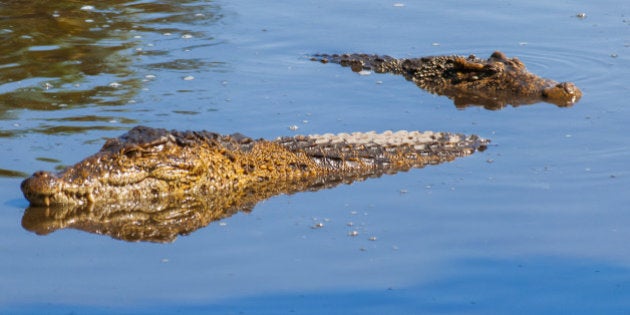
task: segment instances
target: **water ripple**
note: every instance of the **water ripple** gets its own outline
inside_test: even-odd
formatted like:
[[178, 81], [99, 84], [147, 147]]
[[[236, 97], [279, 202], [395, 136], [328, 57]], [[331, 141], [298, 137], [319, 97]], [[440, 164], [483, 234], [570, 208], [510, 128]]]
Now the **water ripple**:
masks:
[[[10, 118], [9, 112], [27, 109], [42, 111], [50, 111], [97, 105], [126, 105], [133, 102], [143, 87], [143, 64], [183, 64], [170, 53], [188, 45], [203, 45], [213, 41], [213, 37], [205, 31], [199, 31], [199, 25], [210, 25], [221, 18], [216, 5], [201, 1], [187, 0], [174, 3], [123, 1], [113, 3], [88, 5], [66, 1], [41, 1], [35, 6], [25, 5], [24, 1], [6, 1], [0, 8], [0, 37], [3, 43], [0, 47], [0, 120]], [[215, 66], [191, 59], [195, 67], [201, 69]], [[159, 48], [154, 43], [163, 39], [165, 35], [173, 38], [167, 45], [163, 40]], [[177, 70], [164, 67], [161, 71]]]

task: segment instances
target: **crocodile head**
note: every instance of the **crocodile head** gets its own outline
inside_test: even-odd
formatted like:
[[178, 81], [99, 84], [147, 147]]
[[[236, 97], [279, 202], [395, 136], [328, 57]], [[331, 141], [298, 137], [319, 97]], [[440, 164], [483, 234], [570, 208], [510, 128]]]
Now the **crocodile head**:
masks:
[[[56, 205], [80, 205], [93, 203], [95, 193], [101, 195], [105, 194], [114, 196], [116, 191], [124, 196], [125, 189], [130, 194], [134, 184], [147, 177], [151, 169], [155, 167], [155, 162], [151, 163], [150, 159], [143, 158], [142, 154], [124, 148], [117, 151], [110, 151], [108, 145], [112, 144], [112, 141], [108, 141], [101, 151], [94, 155], [59, 173], [54, 173], [42, 171], [37, 172], [22, 182], [21, 187], [24, 195], [29, 201], [31, 205], [43, 206]], [[132, 153], [136, 155], [134, 163], [130, 160]]]
[[[528, 102], [528, 95], [539, 96], [544, 101], [562, 107], [570, 106], [580, 100], [582, 93], [578, 87], [572, 82], [557, 82], [553, 80], [539, 77], [533, 74], [528, 72], [524, 64], [517, 58], [508, 58], [503, 52], [495, 51], [487, 61], [486, 67], [492, 69], [498, 69], [505, 74], [497, 77], [508, 83], [504, 88], [508, 91], [514, 91], [518, 92], [515, 96], [520, 96], [524, 102]], [[512, 84], [518, 88], [508, 88]]]
[[[155, 129], [139, 126], [118, 138], [108, 140], [99, 152], [57, 174], [41, 171], [34, 174], [22, 182], [21, 189], [31, 205], [46, 206], [55, 204], [72, 205], [88, 204], [94, 202], [94, 195], [107, 202], [113, 202], [136, 199], [141, 195], [143, 199], [160, 197], [165, 194], [176, 194], [180, 191], [190, 188], [191, 184], [197, 181], [212, 158], [225, 159], [224, 155], [200, 154], [201, 148], [215, 148], [218, 135], [211, 133], [195, 134], [191, 133], [173, 134], [163, 129]], [[195, 152], [192, 148], [191, 141], [198, 141]]]
[[[496, 51], [487, 59], [480, 59], [472, 55], [466, 58], [457, 56], [440, 56], [422, 60], [426, 65], [421, 68], [421, 73], [414, 81], [421, 87], [433, 93], [445, 95], [454, 100], [456, 107], [464, 107], [471, 104], [478, 104], [490, 109], [499, 109], [509, 104], [516, 106], [520, 105], [537, 103], [543, 101], [562, 107], [570, 106], [580, 100], [582, 93], [576, 85], [570, 82], [557, 82], [551, 79], [543, 78], [529, 72], [524, 63], [517, 58], [508, 58], [504, 53]], [[441, 69], [443, 63], [446, 70]], [[430, 75], [425, 75], [424, 71]]]

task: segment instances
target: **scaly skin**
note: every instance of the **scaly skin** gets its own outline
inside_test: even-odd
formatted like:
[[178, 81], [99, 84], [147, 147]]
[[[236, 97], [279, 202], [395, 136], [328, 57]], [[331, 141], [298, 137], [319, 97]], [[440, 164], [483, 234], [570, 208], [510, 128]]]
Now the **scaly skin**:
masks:
[[273, 141], [256, 140], [240, 135], [224, 136], [208, 132], [178, 132], [139, 126], [118, 138], [108, 140], [99, 152], [58, 174], [46, 172], [37, 172], [21, 184], [22, 191], [32, 205], [109, 203], [129, 200], [156, 199], [174, 195], [204, 194], [222, 191], [228, 191], [264, 182], [270, 185], [277, 185], [280, 181], [298, 182], [313, 178], [323, 182], [333, 178], [352, 180], [357, 178], [407, 170], [412, 167], [438, 163], [472, 153], [487, 142], [475, 136], [468, 137], [446, 133], [420, 133], [380, 134], [370, 133], [347, 135], [300, 136], [279, 138]]
[[367, 70], [379, 73], [390, 73], [402, 75], [408, 80], [412, 81], [419, 87], [432, 93], [446, 96], [453, 100], [455, 105], [460, 108], [470, 105], [481, 105], [489, 109], [500, 109], [510, 104], [515, 106], [540, 102], [549, 102], [563, 107], [570, 106], [578, 101], [582, 95], [581, 91], [571, 82], [559, 82], [539, 77], [527, 71], [525, 65], [517, 58], [509, 58], [501, 52], [496, 51], [486, 60], [477, 58], [473, 55], [468, 57], [458, 56], [441, 56], [405, 59], [398, 59], [388, 56], [369, 55], [365, 54], [317, 55], [311, 59], [325, 63], [331, 62], [349, 67], [356, 72]]
[[238, 211], [251, 209], [257, 202], [278, 194], [320, 189], [367, 178], [449, 161], [485, 148], [488, 141], [475, 136], [429, 132], [365, 133], [284, 137], [271, 141], [261, 139], [255, 140], [239, 135], [224, 136], [208, 132], [178, 132], [139, 126], [118, 138], [108, 140], [100, 151], [58, 174], [39, 172], [23, 181], [21, 188], [31, 205], [24, 214], [23, 223], [26, 228], [44, 234], [60, 228], [71, 227], [130, 240], [170, 241], [180, 234], [185, 234]]

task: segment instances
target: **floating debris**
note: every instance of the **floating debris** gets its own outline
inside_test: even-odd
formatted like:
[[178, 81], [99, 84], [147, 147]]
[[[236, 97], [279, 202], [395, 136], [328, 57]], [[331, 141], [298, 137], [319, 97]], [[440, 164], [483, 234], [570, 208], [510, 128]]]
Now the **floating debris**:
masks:
[[310, 228], [314, 229], [319, 229], [324, 227], [324, 224], [321, 222], [319, 222], [317, 223]]

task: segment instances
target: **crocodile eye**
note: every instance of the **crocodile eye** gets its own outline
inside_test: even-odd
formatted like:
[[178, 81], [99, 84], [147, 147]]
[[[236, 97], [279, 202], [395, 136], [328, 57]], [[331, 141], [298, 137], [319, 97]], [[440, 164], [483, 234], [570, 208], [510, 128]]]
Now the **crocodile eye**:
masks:
[[127, 150], [122, 153], [129, 158], [135, 158], [140, 156], [140, 153], [138, 151], [134, 150]]
[[141, 157], [142, 155], [142, 148], [136, 145], [132, 145], [134, 146], [128, 146], [123, 148], [120, 153], [123, 155], [124, 155], [129, 158], [134, 158]]

